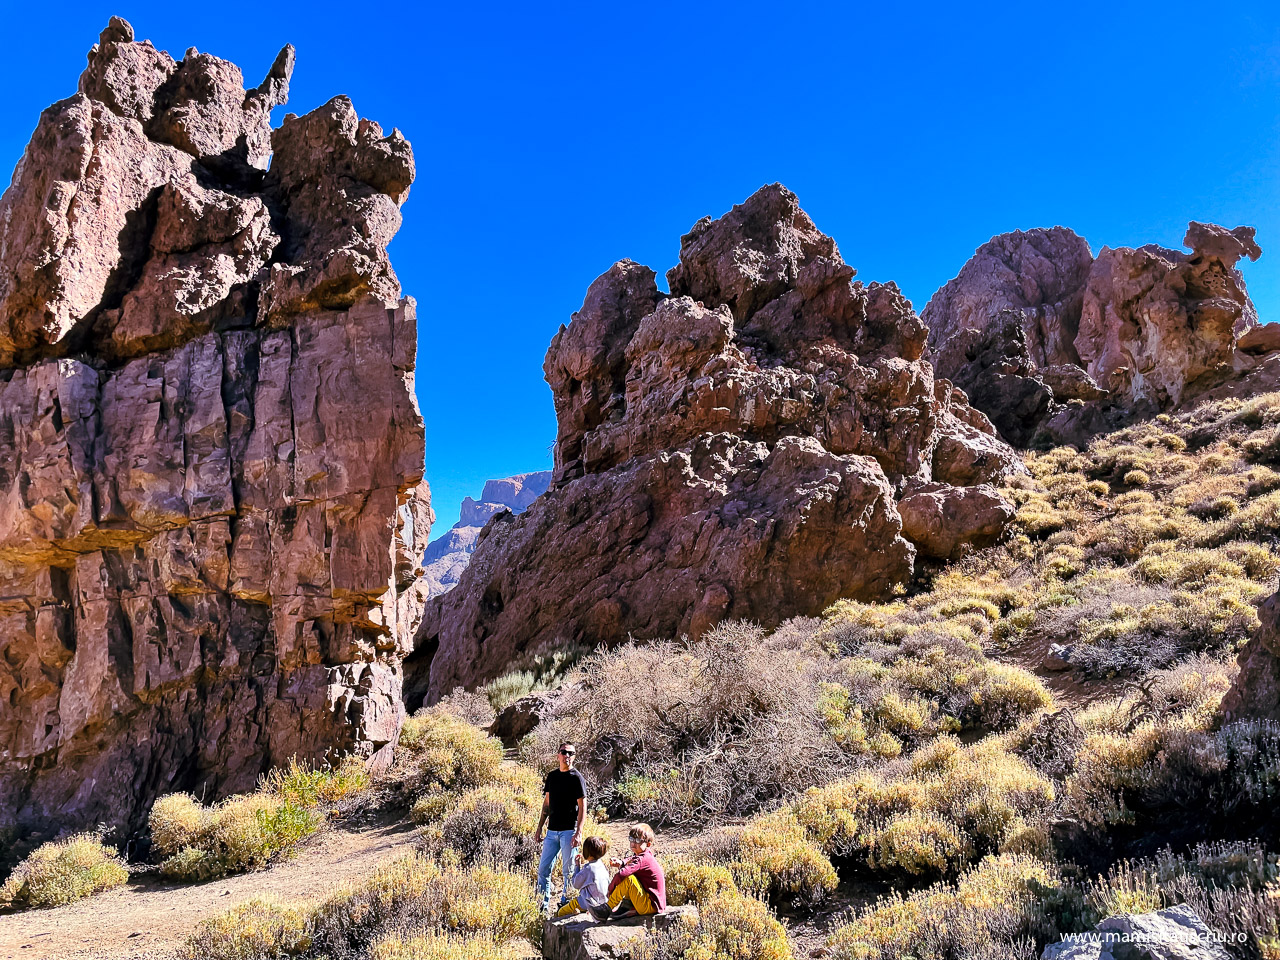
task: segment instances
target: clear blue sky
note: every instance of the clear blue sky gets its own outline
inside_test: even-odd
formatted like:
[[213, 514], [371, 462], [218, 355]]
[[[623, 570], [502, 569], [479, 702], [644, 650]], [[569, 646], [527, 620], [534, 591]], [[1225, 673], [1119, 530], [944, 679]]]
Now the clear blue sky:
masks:
[[459, 501], [489, 478], [548, 467], [556, 424], [541, 365], [548, 340], [581, 302], [588, 283], [617, 259], [631, 257], [664, 272], [676, 259], [680, 235], [704, 214], [719, 215], [767, 181], [785, 182], [865, 280], [895, 280], [919, 309], [985, 239], [1010, 229], [1063, 224], [1086, 236], [1093, 248], [1151, 242], [1178, 247], [1189, 219], [1256, 225], [1265, 256], [1245, 273], [1263, 319], [1280, 319], [1280, 5], [1274, 3], [866, 4], [693, 3], [565, 4], [170, 3], [7, 3], [0, 164], [13, 168], [43, 106], [72, 93], [87, 50], [113, 12], [178, 58], [189, 45], [235, 61], [256, 85], [285, 41], [299, 48], [289, 110], [300, 113], [345, 92], [363, 115], [402, 129], [415, 146], [418, 174], [392, 255], [405, 289], [419, 300], [418, 392], [427, 427], [427, 470], [439, 515], [437, 535], [456, 520]]

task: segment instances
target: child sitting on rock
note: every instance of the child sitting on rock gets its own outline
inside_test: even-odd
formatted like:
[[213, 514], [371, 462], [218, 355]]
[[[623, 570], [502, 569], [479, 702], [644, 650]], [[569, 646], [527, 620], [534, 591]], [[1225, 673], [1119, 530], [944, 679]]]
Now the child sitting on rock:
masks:
[[575, 858], [576, 872], [572, 879], [572, 884], [578, 895], [560, 908], [556, 916], [562, 917], [581, 912], [594, 912], [598, 907], [607, 911], [608, 890], [610, 879], [608, 869], [602, 859], [607, 851], [607, 839], [597, 836], [589, 836], [583, 841], [581, 851]]
[[637, 915], [649, 915], [665, 912], [667, 908], [664, 871], [651, 849], [655, 839], [654, 830], [647, 824], [638, 824], [629, 831], [630, 854], [626, 859], [613, 858], [610, 864], [620, 868], [609, 885], [606, 908], [590, 911], [598, 919], [620, 919]]

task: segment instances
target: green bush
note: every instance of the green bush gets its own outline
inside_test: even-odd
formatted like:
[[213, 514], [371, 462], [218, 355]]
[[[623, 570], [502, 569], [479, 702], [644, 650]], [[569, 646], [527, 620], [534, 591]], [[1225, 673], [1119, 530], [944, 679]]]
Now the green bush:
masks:
[[173, 794], [160, 798], [153, 807], [149, 820], [154, 851], [162, 858], [161, 872], [168, 877], [190, 881], [201, 881], [264, 867], [276, 854], [291, 850], [298, 842], [318, 829], [321, 821], [313, 810], [268, 792], [233, 797], [212, 806], [204, 806], [187, 794]]
[[51, 907], [70, 903], [122, 885], [128, 880], [128, 873], [124, 862], [115, 849], [101, 842], [101, 838], [93, 834], [81, 834], [40, 846], [19, 864], [0, 888], [0, 909], [17, 909]]

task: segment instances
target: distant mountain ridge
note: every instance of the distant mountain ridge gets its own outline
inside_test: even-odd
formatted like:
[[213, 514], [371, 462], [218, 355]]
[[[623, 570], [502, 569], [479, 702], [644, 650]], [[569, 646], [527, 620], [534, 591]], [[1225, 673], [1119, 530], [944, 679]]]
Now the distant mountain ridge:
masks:
[[428, 585], [427, 598], [447, 592], [456, 584], [469, 561], [480, 532], [490, 517], [506, 509], [517, 514], [524, 512], [549, 487], [552, 471], [547, 470], [486, 481], [479, 501], [467, 496], [461, 504], [459, 521], [443, 535], [429, 544], [424, 555], [424, 578]]

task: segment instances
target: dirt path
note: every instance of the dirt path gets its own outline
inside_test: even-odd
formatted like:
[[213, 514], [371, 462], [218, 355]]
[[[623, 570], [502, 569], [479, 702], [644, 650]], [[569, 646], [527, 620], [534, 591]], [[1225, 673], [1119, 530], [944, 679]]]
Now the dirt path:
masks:
[[158, 960], [169, 957], [201, 920], [260, 894], [287, 900], [322, 899], [350, 880], [367, 874], [382, 862], [410, 851], [415, 835], [412, 823], [398, 822], [334, 829], [309, 840], [293, 858], [262, 871], [195, 885], [178, 885], [141, 875], [122, 888], [65, 907], [0, 916], [0, 960], [88, 960]]

